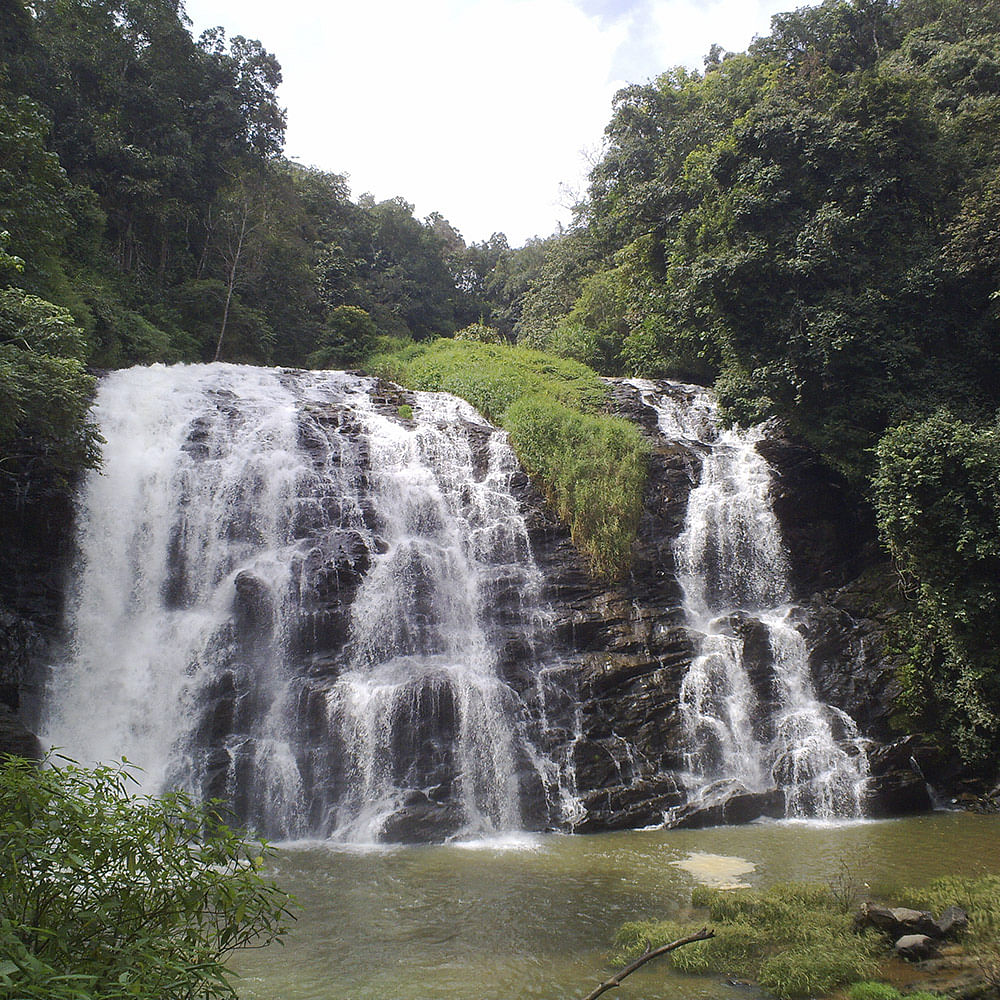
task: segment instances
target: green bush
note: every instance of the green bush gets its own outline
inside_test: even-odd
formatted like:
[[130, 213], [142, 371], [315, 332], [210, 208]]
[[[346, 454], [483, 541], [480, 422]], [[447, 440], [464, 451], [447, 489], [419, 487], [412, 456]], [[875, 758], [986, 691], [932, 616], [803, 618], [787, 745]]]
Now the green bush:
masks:
[[159, 798], [129, 796], [129, 766], [84, 768], [70, 762], [46, 767], [9, 757], [0, 764], [0, 998], [43, 1000], [204, 1000], [237, 996], [223, 959], [242, 946], [266, 944], [284, 934], [291, 900], [258, 872], [266, 846], [252, 843], [226, 826], [212, 805], [200, 807], [178, 792]]
[[868, 981], [861, 981], [851, 985], [848, 991], [849, 1000], [900, 1000], [901, 994], [896, 988], [884, 982]]
[[900, 425], [885, 435], [878, 446], [874, 497], [880, 532], [913, 596], [910, 612], [897, 623], [897, 645], [905, 658], [900, 674], [901, 691], [900, 706], [917, 726], [925, 726], [950, 738], [968, 764], [978, 765], [990, 777], [1000, 748], [1000, 658], [997, 654], [996, 628], [1000, 615], [1000, 499], [996, 471], [1000, 463], [1000, 421], [973, 425], [942, 410], [924, 419]]
[[758, 979], [760, 985], [775, 995], [782, 998], [823, 995], [840, 985], [862, 975], [873, 975], [877, 968], [872, 955], [850, 945], [849, 938], [842, 937], [830, 940], [819, 940], [789, 948], [765, 958], [761, 964]]
[[87, 418], [95, 381], [85, 368], [88, 347], [84, 333], [67, 310], [15, 288], [0, 290], [0, 477], [15, 479], [32, 475], [35, 491], [46, 472], [59, 483], [69, 484], [81, 468], [98, 466], [101, 439], [96, 427]]
[[307, 357], [309, 368], [318, 369], [338, 368], [355, 364], [372, 352], [377, 340], [376, 324], [367, 311], [354, 306], [342, 305], [333, 308], [328, 313], [315, 350]]
[[646, 475], [646, 447], [637, 428], [628, 421], [601, 412], [607, 401], [607, 389], [595, 372], [580, 363], [527, 348], [442, 339], [429, 344], [414, 344], [374, 358], [371, 364], [379, 374], [413, 389], [450, 392], [463, 398], [508, 432], [514, 449], [529, 475], [536, 477], [560, 518], [570, 526], [573, 541], [588, 559], [594, 574], [611, 580], [627, 572], [640, 514]]

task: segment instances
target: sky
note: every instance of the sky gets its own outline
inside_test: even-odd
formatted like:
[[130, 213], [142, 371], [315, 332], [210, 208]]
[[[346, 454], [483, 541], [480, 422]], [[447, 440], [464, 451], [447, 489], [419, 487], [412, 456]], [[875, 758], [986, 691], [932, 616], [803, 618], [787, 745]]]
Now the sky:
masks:
[[301, 163], [348, 176], [353, 198], [369, 192], [378, 200], [402, 195], [421, 218], [438, 211], [472, 244], [504, 231], [513, 247], [534, 236], [547, 236], [570, 221], [572, 204], [585, 189], [588, 169], [598, 155], [616, 90], [628, 83], [644, 83], [675, 64], [700, 69], [713, 42], [730, 51], [743, 51], [755, 36], [767, 34], [772, 14], [802, 5], [801, 0], [382, 0], [184, 0], [195, 35], [213, 25], [260, 41], [282, 64], [281, 102], [288, 111], [285, 155]]

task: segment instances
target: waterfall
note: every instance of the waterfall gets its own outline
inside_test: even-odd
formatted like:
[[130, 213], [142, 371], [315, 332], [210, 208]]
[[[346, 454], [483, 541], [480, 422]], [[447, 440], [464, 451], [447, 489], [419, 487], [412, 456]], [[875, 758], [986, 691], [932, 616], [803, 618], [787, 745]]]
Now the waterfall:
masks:
[[574, 804], [568, 774], [529, 738], [522, 693], [503, 674], [497, 651], [516, 642], [539, 677], [558, 668], [544, 642], [547, 614], [525, 522], [510, 486], [518, 466], [506, 438], [463, 402], [443, 395], [415, 393], [409, 420], [374, 379], [334, 372], [308, 373], [217, 364], [129, 369], [102, 378], [93, 414], [106, 440], [102, 471], [89, 474], [79, 496], [76, 565], [66, 613], [65, 656], [52, 668], [43, 710], [43, 739], [81, 761], [127, 758], [141, 766], [146, 791], [180, 788], [229, 800], [238, 818], [274, 838], [331, 837], [342, 840], [423, 839], [557, 825]]
[[778, 787], [785, 791], [786, 815], [824, 818], [861, 815], [867, 766], [864, 744], [851, 717], [817, 700], [809, 671], [809, 651], [796, 623], [802, 612], [791, 603], [787, 555], [770, 501], [771, 470], [756, 448], [766, 429], [720, 428], [712, 395], [699, 387], [631, 379], [645, 403], [655, 410], [660, 434], [668, 440], [683, 443], [702, 455], [701, 474], [689, 497], [684, 529], [675, 542], [674, 555], [688, 624], [699, 637], [698, 648], [680, 688], [679, 703], [686, 739], [686, 783], [695, 799], [740, 790], [756, 792]]

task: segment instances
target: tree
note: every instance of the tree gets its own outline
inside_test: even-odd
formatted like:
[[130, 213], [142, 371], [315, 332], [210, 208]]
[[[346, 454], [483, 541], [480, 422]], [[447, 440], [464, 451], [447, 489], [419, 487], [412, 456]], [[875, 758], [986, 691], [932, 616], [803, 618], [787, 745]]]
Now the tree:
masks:
[[0, 89], [0, 231], [8, 234], [9, 249], [24, 261], [31, 262], [28, 278], [36, 292], [41, 291], [46, 267], [59, 253], [71, 224], [68, 199], [71, 186], [56, 154], [45, 148], [50, 125], [39, 106], [26, 97], [17, 98]]
[[71, 762], [50, 759], [45, 767], [16, 757], [0, 761], [0, 997], [33, 1000], [201, 1000], [237, 997], [225, 959], [239, 948], [265, 945], [285, 934], [293, 901], [259, 872], [266, 849], [226, 826], [215, 805], [196, 806], [184, 793], [135, 798], [128, 793], [133, 776], [129, 764], [83, 768]]
[[362, 206], [369, 216], [371, 228], [371, 269], [362, 277], [373, 301], [371, 312], [381, 332], [409, 335], [418, 340], [452, 333], [456, 327], [455, 310], [458, 295], [454, 278], [446, 259], [449, 246], [454, 247], [454, 231], [442, 220], [431, 219], [429, 224], [423, 224], [413, 216], [413, 206], [399, 197], [378, 203], [362, 198]]
[[309, 367], [315, 369], [338, 368], [360, 363], [372, 352], [376, 343], [376, 325], [367, 312], [355, 306], [341, 305], [333, 308], [328, 314], [315, 351], [307, 358]]
[[[63, 488], [81, 467], [98, 465], [100, 435], [87, 417], [95, 380], [84, 370], [87, 342], [68, 311], [18, 288], [0, 289], [0, 478], [22, 495], [29, 487], [40, 493], [44, 485]], [[0, 272], [20, 270], [21, 261], [3, 251], [4, 233], [0, 233]]]
[[261, 259], [270, 215], [269, 192], [265, 177], [244, 173], [233, 175], [229, 187], [222, 193], [216, 209], [217, 219], [214, 229], [214, 249], [220, 260], [224, 291], [218, 335], [212, 360], [219, 361], [229, 322], [234, 293], [238, 287], [251, 279]]

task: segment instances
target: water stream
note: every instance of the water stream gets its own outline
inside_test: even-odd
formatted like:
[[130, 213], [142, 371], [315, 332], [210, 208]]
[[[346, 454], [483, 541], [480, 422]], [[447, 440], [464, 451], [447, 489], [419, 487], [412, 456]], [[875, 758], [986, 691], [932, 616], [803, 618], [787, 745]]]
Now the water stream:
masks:
[[[801, 612], [791, 601], [787, 556], [770, 499], [772, 472], [756, 447], [766, 433], [766, 426], [721, 428], [712, 394], [696, 386], [631, 380], [646, 404], [655, 409], [660, 433], [669, 441], [684, 443], [701, 454], [701, 473], [690, 495], [684, 528], [673, 548], [689, 626], [700, 636], [698, 650], [681, 685], [680, 703], [687, 739], [687, 784], [694, 798], [705, 800], [739, 791], [784, 790], [786, 815], [825, 818], [862, 816], [867, 766], [865, 743], [848, 715], [817, 700], [809, 671], [808, 648], [795, 623]], [[749, 637], [762, 636], [766, 649], [751, 658]]]

